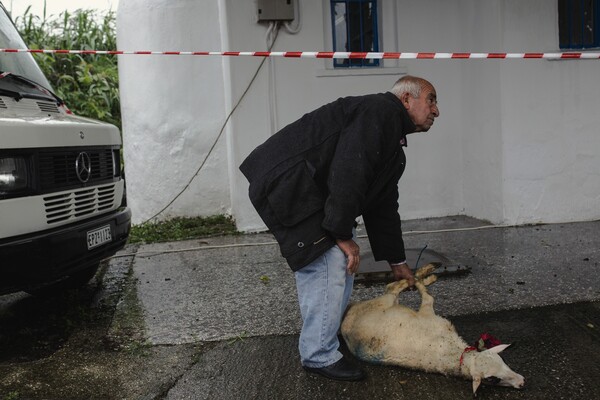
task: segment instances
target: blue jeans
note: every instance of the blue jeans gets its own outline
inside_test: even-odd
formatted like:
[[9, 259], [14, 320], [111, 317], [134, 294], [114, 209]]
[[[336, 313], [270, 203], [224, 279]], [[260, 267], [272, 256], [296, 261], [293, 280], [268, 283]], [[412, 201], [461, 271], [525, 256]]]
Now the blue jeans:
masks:
[[314, 261], [306, 266], [295, 272], [296, 283], [301, 314], [303, 322], [299, 343], [299, 349], [302, 365], [313, 368], [321, 368], [333, 364], [343, 357], [339, 350], [339, 342], [337, 334], [352, 291], [354, 276], [347, 273], [346, 267], [347, 261], [345, 254], [335, 245]]

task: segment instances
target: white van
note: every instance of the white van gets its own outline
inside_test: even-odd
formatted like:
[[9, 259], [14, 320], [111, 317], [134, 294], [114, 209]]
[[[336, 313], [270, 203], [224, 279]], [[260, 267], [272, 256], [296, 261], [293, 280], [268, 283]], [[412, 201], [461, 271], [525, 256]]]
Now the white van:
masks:
[[[119, 131], [115, 126], [73, 115], [59, 98], [51, 92], [49, 84], [30, 53], [0, 53], [0, 295], [23, 290], [30, 293], [48, 293], [84, 285], [94, 276], [101, 260], [113, 255], [125, 245], [130, 229], [131, 213], [125, 203], [125, 184], [122, 170], [120, 152], [122, 143]], [[26, 47], [4, 7], [0, 2], [0, 49], [21, 49]]]

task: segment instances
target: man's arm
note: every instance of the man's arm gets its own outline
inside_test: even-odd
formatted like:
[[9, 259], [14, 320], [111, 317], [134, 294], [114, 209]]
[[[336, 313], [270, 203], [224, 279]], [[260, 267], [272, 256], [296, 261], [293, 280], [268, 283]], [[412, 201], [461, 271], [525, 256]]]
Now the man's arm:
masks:
[[398, 213], [398, 191], [397, 187], [394, 183], [380, 196], [370, 209], [363, 212], [363, 218], [367, 231], [374, 257], [376, 261], [386, 260], [391, 264], [398, 264], [406, 261], [405, 249], [402, 234], [402, 230], [400, 217]]
[[393, 273], [395, 280], [407, 279], [410, 286], [413, 286], [415, 281], [414, 276], [406, 261], [406, 255], [402, 236], [401, 221], [398, 212], [398, 190], [395, 184], [393, 187], [389, 187], [379, 200], [376, 206], [367, 212], [363, 213], [363, 218], [366, 226], [374, 257], [376, 261], [383, 260], [387, 260]]

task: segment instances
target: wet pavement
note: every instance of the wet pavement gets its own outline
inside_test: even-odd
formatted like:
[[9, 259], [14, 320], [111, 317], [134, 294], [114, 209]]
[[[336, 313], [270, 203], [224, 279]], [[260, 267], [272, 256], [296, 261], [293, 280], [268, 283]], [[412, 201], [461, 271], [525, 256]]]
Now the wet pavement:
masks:
[[[293, 277], [268, 233], [128, 247], [108, 263], [102, 272], [84, 291], [47, 300], [19, 294], [0, 297], [0, 399], [35, 398], [236, 399], [451, 399], [472, 397], [470, 381], [393, 367], [365, 365], [369, 379], [356, 383], [340, 383], [305, 374], [298, 362], [297, 345], [300, 320]], [[487, 229], [484, 222], [461, 216], [404, 222], [405, 242], [413, 259], [426, 244], [428, 250], [454, 265], [470, 267], [470, 273], [442, 277], [428, 289], [435, 299], [435, 311], [451, 320], [461, 335], [470, 343], [485, 331], [515, 345], [502, 354], [509, 366], [527, 378], [525, 390], [481, 387], [477, 397], [485, 399], [600, 399], [600, 221], [592, 222]], [[382, 294], [384, 283], [364, 281], [355, 285], [354, 302]], [[363, 230], [358, 232], [365, 268], [374, 264]], [[419, 302], [417, 293], [403, 293], [403, 302], [414, 307]], [[481, 226], [485, 229], [457, 230]]]

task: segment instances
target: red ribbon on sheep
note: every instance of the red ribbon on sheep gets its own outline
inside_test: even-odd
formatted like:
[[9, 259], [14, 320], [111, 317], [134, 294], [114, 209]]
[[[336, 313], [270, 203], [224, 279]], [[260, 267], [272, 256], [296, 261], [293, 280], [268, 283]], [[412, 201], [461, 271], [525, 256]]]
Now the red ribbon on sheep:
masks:
[[459, 362], [459, 366], [462, 366], [464, 359], [464, 354], [471, 351], [476, 351], [480, 352], [489, 349], [498, 345], [502, 344], [500, 340], [488, 333], [481, 334], [479, 339], [475, 342], [473, 346], [466, 347], [461, 355]]

